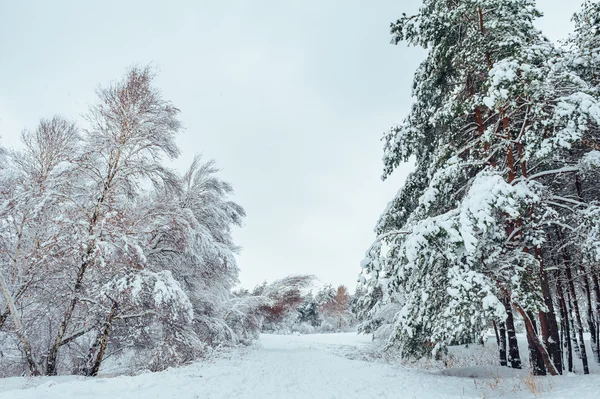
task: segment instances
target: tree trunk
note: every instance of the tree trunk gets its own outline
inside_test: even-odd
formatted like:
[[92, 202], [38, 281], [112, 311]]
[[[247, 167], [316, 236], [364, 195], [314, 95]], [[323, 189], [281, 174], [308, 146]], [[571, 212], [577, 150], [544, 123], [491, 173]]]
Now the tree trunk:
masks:
[[596, 353], [598, 354], [597, 361], [600, 365], [600, 285], [598, 280], [598, 276], [593, 268], [591, 268], [591, 273], [592, 285], [594, 292], [595, 304], [594, 309], [595, 307], [596, 333]]
[[540, 264], [540, 281], [542, 292], [547, 310], [547, 312], [539, 312], [540, 328], [542, 335], [542, 339], [556, 368], [561, 375], [563, 368], [559, 334], [555, 311], [548, 279], [548, 274], [545, 268], [543, 256], [541, 248], [537, 247], [534, 251], [537, 258]]
[[104, 325], [102, 331], [98, 333], [97, 337], [89, 352], [87, 364], [85, 371], [85, 375], [90, 376], [97, 376], [102, 362], [107, 345], [110, 329], [114, 318], [117, 314], [118, 310], [118, 305], [116, 301], [113, 301], [113, 303]]
[[[530, 365], [534, 376], [543, 376], [547, 374], [546, 369], [542, 355], [541, 350], [537, 346], [533, 337], [533, 335], [527, 334], [528, 346], [530, 358]], [[534, 317], [532, 313], [528, 312], [527, 314], [531, 322], [535, 336], [538, 336], [538, 332]]]
[[574, 319], [574, 314], [573, 307], [569, 290], [567, 289], [566, 293], [568, 309], [569, 321], [571, 336], [571, 340], [573, 349], [578, 359], [581, 359], [580, 345], [579, 345], [576, 332], [577, 330]]
[[[46, 366], [46, 375], [56, 375], [58, 350], [63, 344], [63, 339], [73, 315], [78, 299], [78, 295], [80, 291], [85, 273], [91, 261], [95, 246], [95, 242], [90, 242], [87, 247], [85, 254], [82, 256], [72, 294], [71, 299], [64, 313], [53, 344], [49, 351]], [[116, 148], [110, 155], [108, 162], [107, 174], [99, 197], [95, 205], [89, 222], [88, 231], [90, 236], [94, 235], [94, 230], [100, 218], [101, 209], [110, 190], [114, 178], [117, 172], [120, 160], [121, 148]]]
[[[584, 289], [585, 289], [588, 302], [588, 326], [590, 331], [592, 352], [595, 356], [596, 361], [600, 364], [600, 334], [598, 330], [600, 330], [600, 290], [598, 286], [598, 280], [590, 264], [590, 272], [594, 286], [596, 302], [596, 318], [594, 314], [589, 283], [584, 266], [582, 265], [583, 278], [584, 282]], [[585, 202], [582, 184], [579, 174], [575, 174], [575, 185], [580, 201]], [[584, 373], [587, 366], [587, 357], [585, 353], [582, 354], [586, 357], [584, 365]], [[585, 342], [582, 342], [583, 347], [585, 351]]]
[[7, 309], [1, 314], [0, 315], [0, 330], [1, 330], [7, 318], [10, 313], [10, 312], [7, 307]]
[[24, 329], [18, 314], [17, 309], [4, 278], [0, 275], [0, 289], [4, 298], [15, 327], [15, 332], [22, 346], [22, 351], [29, 368], [32, 375], [40, 375], [37, 363], [34, 358], [33, 351], [30, 343], [25, 334]]
[[515, 303], [514, 302], [514, 306], [522, 317], [524, 321], [526, 329], [528, 340], [535, 347], [539, 353], [547, 370], [552, 376], [558, 375], [558, 371], [556, 370], [545, 347], [536, 334], [534, 324], [533, 326], [532, 320], [522, 307]]
[[506, 329], [506, 324], [502, 321], [499, 326], [499, 347], [500, 365], [503, 366], [507, 366], [507, 352]]
[[575, 318], [577, 325], [577, 329], [579, 344], [580, 355], [582, 361], [584, 374], [589, 374], [589, 370], [587, 356], [583, 334], [583, 325], [581, 315], [577, 298], [572, 274], [570, 265], [567, 259], [565, 269], [571, 300], [573, 305], [573, 309], [575, 314]]
[[598, 350], [597, 333], [596, 325], [596, 321], [594, 317], [594, 313], [592, 300], [591, 291], [588, 278], [587, 278], [585, 269], [581, 268], [583, 272], [582, 277], [584, 283], [583, 286], [586, 295], [587, 303], [587, 314], [588, 328], [590, 333], [591, 341], [591, 346], [593, 355], [597, 362], [600, 362]]
[[66, 309], [60, 324], [53, 344], [48, 353], [48, 356], [46, 362], [46, 375], [53, 376], [57, 374], [57, 360], [59, 348], [63, 345], [63, 339], [67, 330], [78, 300], [78, 295], [80, 291], [85, 273], [89, 264], [90, 258], [93, 252], [93, 245], [89, 243], [86, 253], [82, 258], [82, 262], [80, 265], [74, 287], [74, 290], [68, 305]]
[[[12, 302], [15, 303], [24, 295], [31, 283], [31, 281], [27, 283], [22, 285], [16, 293], [12, 297]], [[10, 310], [9, 306], [6, 306], [2, 314], [0, 314], [0, 331], [8, 318], [10, 314]]]
[[498, 329], [495, 320], [492, 320], [492, 323], [495, 334], [496, 339], [498, 347], [500, 346], [500, 341]]
[[509, 349], [508, 354], [508, 362], [510, 363], [510, 367], [517, 369], [521, 369], [521, 362], [517, 338], [516, 335], [514, 323], [514, 319], [511, 304], [506, 300], [504, 300], [503, 303], [505, 307], [507, 315], [506, 322], [506, 333], [507, 331]]
[[562, 330], [561, 328], [563, 348], [566, 350], [567, 356], [568, 371], [573, 373], [573, 361], [571, 341], [571, 333], [569, 325], [570, 320], [568, 311], [564, 297], [563, 289], [561, 285], [559, 280], [556, 280], [556, 287], [557, 295], [559, 302], [559, 307], [561, 314], [561, 318]]

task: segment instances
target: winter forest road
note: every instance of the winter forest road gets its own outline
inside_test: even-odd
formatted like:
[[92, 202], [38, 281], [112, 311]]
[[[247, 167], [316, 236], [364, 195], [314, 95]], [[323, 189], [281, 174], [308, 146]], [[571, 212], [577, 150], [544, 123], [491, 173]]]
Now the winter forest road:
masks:
[[[47, 399], [88, 398], [110, 399], [127, 398], [165, 398], [188, 399], [234, 398], [407, 398], [457, 398], [506, 397], [531, 398], [535, 397], [526, 389], [510, 391], [489, 388], [485, 380], [474, 383], [473, 379], [443, 376], [438, 373], [407, 369], [401, 366], [351, 359], [364, 352], [371, 339], [352, 333], [297, 336], [289, 335], [264, 335], [252, 346], [233, 350], [211, 361], [199, 362], [189, 366], [158, 373], [149, 373], [131, 377], [125, 376], [110, 378], [83, 379], [76, 377], [62, 377], [29, 379], [23, 378], [0, 379], [0, 399], [23, 399], [42, 398]], [[597, 397], [598, 376], [576, 377], [564, 378], [544, 394], [542, 398], [560, 398], [573, 395], [575, 387], [578, 399]], [[506, 386], [513, 386], [513, 380], [509, 378]], [[594, 396], [586, 396], [586, 391]]]

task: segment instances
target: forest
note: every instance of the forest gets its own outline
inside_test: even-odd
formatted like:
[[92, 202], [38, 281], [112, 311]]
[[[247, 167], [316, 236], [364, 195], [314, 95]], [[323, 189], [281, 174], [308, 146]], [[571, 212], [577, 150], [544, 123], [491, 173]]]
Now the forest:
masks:
[[[394, 41], [427, 48], [428, 55], [415, 74], [412, 109], [402, 124], [394, 127], [384, 136], [384, 180], [403, 162], [414, 160], [416, 167], [396, 197], [391, 201], [376, 225], [377, 237], [362, 264], [362, 282], [367, 291], [361, 302], [364, 321], [358, 329], [384, 338], [388, 345], [411, 357], [443, 357], [448, 345], [477, 342], [492, 325], [498, 342], [500, 364], [521, 369], [520, 351], [528, 351], [534, 375], [570, 373], [579, 361], [584, 374], [589, 373], [589, 362], [600, 362], [599, 337], [600, 307], [600, 193], [598, 183], [600, 176], [600, 3], [587, 1], [574, 17], [575, 29], [567, 41], [555, 45], [532, 25], [540, 14], [532, 0], [449, 1], [425, 1], [417, 16], [404, 16], [390, 26]], [[515, 333], [515, 319], [522, 321], [528, 348], [519, 348]], [[586, 350], [584, 332], [590, 333], [592, 354]]]

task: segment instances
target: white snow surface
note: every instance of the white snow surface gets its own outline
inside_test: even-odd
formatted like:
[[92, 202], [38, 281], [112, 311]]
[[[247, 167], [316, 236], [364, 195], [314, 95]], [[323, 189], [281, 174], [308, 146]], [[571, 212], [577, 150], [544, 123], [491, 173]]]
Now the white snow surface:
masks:
[[[198, 362], [188, 366], [159, 373], [147, 373], [135, 376], [87, 378], [69, 376], [26, 378], [19, 377], [0, 379], [0, 398], [21, 399], [42, 398], [46, 399], [85, 398], [115, 399], [122, 398], [175, 398], [179, 399], [222, 398], [427, 398], [543, 398], [554, 399], [572, 397], [583, 399], [600, 397], [600, 375], [596, 374], [585, 376], [573, 374], [561, 377], [528, 377], [527, 372], [491, 366], [454, 368], [441, 371], [433, 370], [412, 369], [402, 365], [385, 363], [372, 358], [368, 361], [356, 359], [369, 357], [370, 338], [352, 333], [297, 335], [262, 335], [256, 343], [249, 347], [232, 349], [211, 360]], [[530, 388], [531, 384], [537, 387], [535, 395]]]

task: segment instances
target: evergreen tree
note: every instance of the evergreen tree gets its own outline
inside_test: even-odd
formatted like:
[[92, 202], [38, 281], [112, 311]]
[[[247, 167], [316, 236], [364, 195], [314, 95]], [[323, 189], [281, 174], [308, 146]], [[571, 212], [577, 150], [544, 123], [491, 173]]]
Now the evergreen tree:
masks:
[[[385, 135], [384, 176], [414, 155], [417, 169], [382, 215], [376, 229], [379, 235], [363, 263], [363, 283], [370, 298], [380, 288], [381, 296], [367, 302], [370, 310], [362, 331], [371, 331], [373, 321], [383, 308], [401, 297], [402, 309], [396, 313], [390, 343], [398, 344], [406, 356], [443, 353], [445, 345], [471, 341], [483, 332], [492, 321], [511, 323], [513, 308], [523, 317], [525, 324], [536, 374], [562, 372], [562, 359], [550, 280], [553, 276], [545, 266], [549, 259], [547, 238], [565, 201], [557, 190], [557, 178], [580, 171], [579, 159], [586, 158], [584, 147], [597, 142], [596, 128], [599, 122], [598, 97], [593, 87], [579, 76], [566, 50], [556, 48], [533, 27], [533, 20], [539, 15], [532, 0], [464, 0], [453, 2], [426, 0], [416, 16], [405, 16], [391, 26], [395, 43], [401, 40], [429, 49], [428, 56], [415, 75], [415, 103], [404, 124]], [[539, 315], [540, 340], [533, 315]]]
[[318, 305], [311, 291], [306, 295], [305, 295], [303, 303], [298, 307], [298, 322], [303, 323], [307, 323], [313, 327], [318, 327], [321, 323], [319, 316], [319, 312]]

